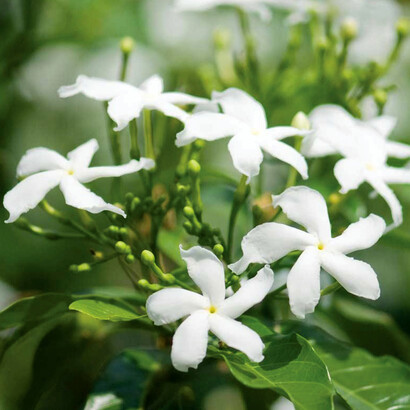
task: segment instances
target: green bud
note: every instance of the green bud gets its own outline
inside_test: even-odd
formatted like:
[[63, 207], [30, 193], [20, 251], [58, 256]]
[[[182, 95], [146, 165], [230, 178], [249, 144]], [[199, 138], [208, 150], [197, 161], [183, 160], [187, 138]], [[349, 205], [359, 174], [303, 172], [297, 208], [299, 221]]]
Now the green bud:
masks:
[[132, 212], [136, 211], [139, 207], [141, 205], [141, 201], [140, 198], [136, 197], [134, 197], [131, 202], [130, 208]]
[[128, 36], [123, 38], [122, 38], [120, 42], [120, 47], [121, 51], [125, 54], [128, 54], [132, 52], [135, 46], [135, 42], [133, 38]]
[[164, 273], [162, 279], [167, 282], [171, 284], [175, 282], [175, 278], [172, 274], [168, 273], [165, 274]]
[[78, 271], [78, 265], [72, 264], [74, 265], [70, 265], [69, 267], [69, 271], [73, 273], [77, 273]]
[[220, 49], [224, 49], [228, 47], [231, 41], [231, 35], [229, 31], [225, 29], [216, 29], [213, 34], [213, 39], [215, 47], [215, 48]]
[[345, 18], [341, 25], [341, 37], [347, 41], [351, 41], [357, 36], [358, 32], [358, 25], [357, 20], [352, 17], [349, 17]]
[[189, 186], [184, 185], [180, 184], [177, 184], [177, 190], [178, 194], [185, 196], [188, 194], [189, 190]]
[[410, 31], [410, 21], [409, 19], [405, 17], [402, 17], [397, 21], [396, 26], [396, 30], [399, 36], [404, 37], [408, 35]]
[[144, 264], [149, 266], [150, 265], [155, 263], [155, 258], [154, 254], [151, 251], [147, 250], [143, 250], [141, 254], [141, 260]]
[[146, 289], [153, 291], [157, 291], [163, 288], [161, 285], [157, 284], [153, 284], [149, 283], [146, 279], [141, 279], [138, 281], [138, 285], [143, 288]]
[[195, 150], [197, 151], [202, 149], [204, 148], [206, 143], [205, 141], [201, 139], [197, 139], [193, 144], [194, 151]]
[[190, 206], [185, 206], [183, 209], [183, 214], [189, 219], [193, 218], [195, 215], [193, 208]]
[[80, 272], [84, 272], [91, 271], [91, 266], [87, 263], [83, 263], [79, 265], [78, 264], [77, 270], [80, 274]]
[[388, 95], [386, 91], [382, 89], [376, 89], [373, 94], [374, 100], [378, 106], [383, 106], [386, 104], [388, 97]]
[[130, 204], [134, 197], [134, 194], [130, 192], [128, 192], [129, 193], [126, 193], [125, 197], [127, 205], [128, 204]]
[[224, 251], [224, 247], [220, 244], [216, 244], [215, 246], [214, 244], [213, 251], [216, 255], [216, 256], [221, 257], [223, 255]]
[[117, 237], [119, 234], [119, 227], [114, 225], [110, 225], [107, 229], [107, 234], [111, 236], [112, 237]]
[[291, 124], [291, 126], [297, 128], [301, 130], [309, 130], [311, 129], [311, 125], [309, 120], [305, 113], [301, 111], [299, 111], [293, 118]]
[[323, 52], [323, 51], [327, 50], [329, 44], [327, 38], [323, 36], [318, 39], [317, 44], [318, 49]]
[[128, 236], [128, 229], [126, 227], [123, 227], [119, 228], [119, 234], [121, 238], [126, 239]]
[[190, 160], [188, 163], [188, 171], [191, 177], [195, 177], [200, 173], [201, 169], [201, 167], [199, 163], [195, 160]]
[[189, 233], [191, 233], [193, 229], [193, 226], [191, 222], [187, 221], [186, 220], [183, 224], [184, 229]]
[[135, 262], [135, 256], [130, 253], [131, 254], [126, 255], [125, 259], [126, 263], [131, 264]]
[[116, 252], [120, 254], [127, 254], [131, 253], [131, 249], [129, 245], [122, 241], [118, 241], [117, 243], [116, 241], [115, 248]]

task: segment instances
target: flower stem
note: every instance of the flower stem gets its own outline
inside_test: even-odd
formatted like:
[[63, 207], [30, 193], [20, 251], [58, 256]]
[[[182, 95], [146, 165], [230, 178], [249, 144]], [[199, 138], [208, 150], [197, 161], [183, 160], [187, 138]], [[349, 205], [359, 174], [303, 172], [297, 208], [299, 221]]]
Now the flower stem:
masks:
[[279, 294], [284, 290], [287, 288], [287, 284], [286, 283], [282, 285], [270, 293], [271, 296], [275, 296]]
[[147, 157], [155, 160], [155, 155], [153, 141], [153, 135], [152, 126], [151, 111], [146, 109], [143, 112], [144, 135], [145, 149], [145, 156]]
[[[296, 183], [298, 175], [298, 171], [293, 167], [290, 167], [290, 169], [287, 182], [286, 184], [286, 188], [293, 187]], [[296, 135], [295, 140], [296, 138], [294, 147], [296, 151], [300, 152], [302, 143], [302, 137]]]
[[141, 155], [138, 143], [138, 129], [136, 119], [134, 119], [129, 123], [130, 139], [130, 157], [133, 159], [139, 160], [141, 156]]
[[235, 191], [229, 221], [228, 231], [227, 252], [227, 258], [230, 263], [232, 256], [232, 251], [234, 231], [237, 216], [241, 207], [246, 200], [249, 194], [250, 190], [249, 185], [247, 185], [247, 176], [242, 175], [241, 179]]
[[334, 283], [325, 288], [321, 291], [321, 296], [324, 296], [332, 293], [335, 292], [341, 288], [341, 286], [339, 282], [334, 282]]

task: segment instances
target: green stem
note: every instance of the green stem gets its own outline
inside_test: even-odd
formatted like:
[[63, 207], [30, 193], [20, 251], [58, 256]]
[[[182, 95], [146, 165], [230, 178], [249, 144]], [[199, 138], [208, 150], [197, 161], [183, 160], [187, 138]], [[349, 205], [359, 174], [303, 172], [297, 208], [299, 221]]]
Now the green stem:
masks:
[[[288, 188], [295, 185], [297, 180], [298, 175], [298, 171], [293, 167], [291, 165], [290, 169], [287, 182], [286, 184], [286, 188]], [[302, 137], [296, 136], [295, 145], [294, 147], [296, 151], [300, 152], [301, 147], [302, 143]]]
[[138, 129], [136, 119], [134, 119], [129, 123], [130, 137], [130, 157], [133, 159], [139, 160], [141, 156], [141, 155], [138, 143]]
[[145, 156], [147, 157], [155, 160], [155, 155], [153, 141], [153, 135], [152, 126], [151, 111], [146, 109], [143, 112], [144, 135], [145, 147]]
[[321, 291], [321, 296], [324, 296], [332, 293], [335, 292], [341, 288], [341, 284], [340, 286], [339, 282], [334, 282], [334, 283], [325, 288]]
[[287, 288], [287, 284], [286, 283], [282, 285], [270, 293], [270, 296], [276, 296], [281, 293], [281, 292]]
[[[120, 137], [119, 133], [113, 130], [115, 126], [115, 124], [112, 120], [108, 115], [106, 115], [107, 119], [107, 131], [109, 139], [111, 150], [112, 155], [115, 165], [120, 165], [122, 161], [121, 154], [121, 148]], [[108, 102], [104, 102], [104, 106], [106, 113], [108, 109]]]

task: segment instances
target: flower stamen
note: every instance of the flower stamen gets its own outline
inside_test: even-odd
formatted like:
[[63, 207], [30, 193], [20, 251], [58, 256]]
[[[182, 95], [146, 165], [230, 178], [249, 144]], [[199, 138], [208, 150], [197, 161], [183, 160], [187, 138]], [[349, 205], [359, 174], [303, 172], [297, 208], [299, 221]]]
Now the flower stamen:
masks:
[[210, 306], [209, 309], [208, 309], [211, 314], [217, 313], [216, 312], [217, 310], [215, 306]]

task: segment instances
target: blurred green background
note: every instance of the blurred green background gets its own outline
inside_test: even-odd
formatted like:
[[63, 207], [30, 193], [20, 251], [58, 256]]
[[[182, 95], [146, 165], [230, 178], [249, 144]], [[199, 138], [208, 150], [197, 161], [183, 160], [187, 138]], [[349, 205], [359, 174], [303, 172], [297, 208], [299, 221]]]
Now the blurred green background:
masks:
[[[213, 33], [216, 28], [226, 28], [231, 32], [233, 48], [240, 51], [241, 41], [236, 15], [227, 9], [198, 13], [177, 13], [169, 0], [0, 0], [0, 190], [1, 196], [16, 183], [15, 171], [18, 161], [27, 149], [38, 146], [46, 146], [64, 154], [89, 138], [98, 138], [100, 149], [95, 157], [95, 164], [105, 164], [111, 161], [106, 135], [105, 116], [102, 104], [82, 97], [60, 100], [56, 94], [59, 86], [73, 83], [79, 73], [116, 80], [119, 74], [121, 55], [118, 44], [123, 36], [132, 36], [136, 42], [136, 48], [131, 57], [127, 81], [137, 84], [153, 73], [163, 75], [167, 90], [179, 89], [197, 95], [209, 97], [199, 79], [198, 72], [204, 72], [214, 63]], [[20, 231], [11, 225], [0, 225], [0, 308], [23, 294], [52, 291], [71, 292], [106, 284], [128, 284], [116, 262], [110, 262], [87, 274], [81, 275], [68, 272], [69, 264], [85, 262], [89, 256], [90, 246], [81, 242], [48, 241]], [[359, 256], [372, 264], [379, 276], [382, 292], [382, 297], [371, 305], [392, 314], [403, 329], [410, 333], [410, 250], [410, 186], [398, 186], [393, 188], [403, 205], [405, 222], [393, 235]], [[408, 14], [409, 8], [406, 3], [387, 0], [363, 1], [339, 1], [342, 16], [354, 16], [359, 24], [359, 37], [353, 44], [349, 58], [353, 65], [383, 60], [394, 45], [396, 20]], [[399, 118], [392, 138], [410, 143], [410, 41], [405, 44], [397, 62], [383, 83], [398, 85], [390, 95], [385, 112]], [[262, 22], [254, 15], [251, 21], [262, 69], [267, 72], [274, 70], [285, 50], [290, 35], [286, 12], [277, 11], [270, 22]], [[205, 216], [217, 226], [226, 226], [232, 190], [210, 183], [204, 187]], [[287, 124], [298, 110], [308, 111], [315, 107], [307, 98], [287, 98], [265, 109], [276, 124]], [[234, 178], [239, 179], [224, 148], [227, 142], [222, 141], [206, 146], [202, 163], [209, 167], [214, 165]], [[265, 190], [276, 193], [283, 185], [289, 168], [270, 160], [265, 170]], [[161, 156], [160, 168], [166, 171], [174, 163], [177, 151], [173, 145], [176, 126], [172, 123], [165, 140], [166, 154]], [[366, 202], [367, 212], [374, 211], [390, 219], [389, 211], [383, 201], [379, 198]], [[44, 227], [54, 227], [53, 223], [38, 209], [29, 214], [30, 220]], [[238, 236], [245, 234], [252, 224], [245, 212], [238, 230]], [[62, 208], [63, 204], [59, 191], [50, 194], [50, 202]], [[96, 192], [108, 195], [106, 184], [97, 182], [93, 185]], [[363, 114], [375, 112], [371, 101], [365, 101]], [[328, 166], [326, 179], [337, 189], [337, 185]], [[126, 187], [131, 189], [136, 180], [126, 177]], [[1, 209], [0, 219], [7, 219], [6, 211]], [[302, 69], [306, 61], [299, 60]], [[126, 145], [127, 132], [122, 137]], [[319, 173], [316, 183], [323, 179]]]

